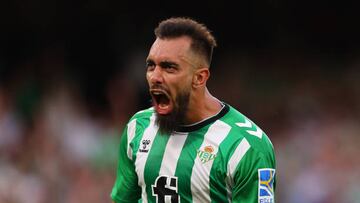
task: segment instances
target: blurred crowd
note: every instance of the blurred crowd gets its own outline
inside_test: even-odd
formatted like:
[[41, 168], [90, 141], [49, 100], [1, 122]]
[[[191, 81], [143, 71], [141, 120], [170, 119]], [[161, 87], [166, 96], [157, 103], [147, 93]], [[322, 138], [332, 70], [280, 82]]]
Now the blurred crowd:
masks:
[[107, 108], [95, 105], [94, 98], [87, 100], [79, 81], [66, 76], [63, 70], [63, 57], [55, 57], [50, 50], [31, 60], [25, 62], [13, 72], [1, 78], [0, 85], [0, 203], [37, 203], [54, 202], [75, 203], [86, 202], [90, 203], [101, 202], [110, 202], [109, 195], [114, 182], [116, 173], [119, 141], [122, 129], [129, 118], [137, 109], [135, 86], [122, 75], [115, 75], [107, 81], [107, 85], [102, 89]]
[[[63, 61], [46, 54], [40, 57], [42, 63], [30, 61], [4, 79], [0, 84], [0, 203], [43, 203], [47, 202], [64, 203], [87, 203], [110, 202], [109, 194], [115, 180], [116, 172], [119, 140], [123, 127], [132, 114], [149, 105], [145, 81], [143, 64], [145, 53], [140, 52], [129, 58], [127, 71], [121, 71], [109, 77], [101, 90], [104, 102], [96, 105], [91, 101], [97, 98], [85, 96], [77, 77], [68, 77], [63, 70]], [[282, 57], [270, 56], [266, 57], [237, 55], [228, 53], [219, 54], [212, 70], [212, 76], [209, 82], [209, 89], [215, 96], [237, 108], [243, 113], [260, 125], [273, 141], [277, 157], [277, 202], [292, 203], [353, 203], [360, 201], [360, 147], [360, 102], [359, 61], [354, 60], [345, 67], [340, 63], [334, 68], [329, 68], [329, 63], [290, 56]], [[45, 73], [48, 67], [57, 74]], [[40, 68], [26, 68], [40, 63]]]
[[[360, 202], [360, 150], [359, 146], [360, 140], [360, 66], [359, 59], [346, 59], [347, 63], [341, 62], [327, 58], [323, 60], [319, 59], [315, 60], [310, 57], [293, 56], [285, 54], [275, 55], [264, 57], [259, 57], [249, 62], [249, 57], [236, 57], [239, 59], [223, 63], [224, 67], [229, 67], [233, 64], [238, 64], [238, 69], [232, 69], [224, 74], [220, 74], [224, 69], [218, 70], [215, 74], [214, 88], [222, 98], [226, 98], [238, 108], [257, 122], [269, 136], [274, 144], [277, 160], [277, 202], [284, 203], [355, 203]], [[229, 84], [232, 89], [228, 91], [223, 91]]]
[[[70, 84], [65, 83], [55, 87], [41, 95], [41, 100], [37, 100], [35, 93], [31, 93], [22, 96], [23, 101], [15, 101], [6, 88], [0, 88], [0, 203], [26, 203], [61, 202], [77, 203], [82, 202], [109, 202], [109, 196], [115, 176], [118, 147], [120, 135], [120, 131], [131, 112], [128, 111], [132, 108], [131, 94], [122, 91], [123, 101], [114, 101], [121, 106], [116, 107], [120, 114], [116, 115], [101, 113], [92, 115], [74, 87]], [[16, 106], [16, 102], [28, 103], [21, 108], [32, 108], [30, 114], [25, 116]], [[109, 97], [119, 97], [116, 92], [109, 92]], [[125, 100], [129, 102], [126, 106], [122, 106]]]

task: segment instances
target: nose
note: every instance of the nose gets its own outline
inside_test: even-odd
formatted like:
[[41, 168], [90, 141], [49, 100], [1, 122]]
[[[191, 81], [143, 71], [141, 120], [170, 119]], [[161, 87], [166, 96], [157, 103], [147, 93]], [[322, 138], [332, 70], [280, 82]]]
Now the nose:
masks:
[[148, 71], [148, 78], [150, 83], [153, 84], [159, 84], [163, 83], [163, 79], [161, 67], [157, 66], [151, 71]]

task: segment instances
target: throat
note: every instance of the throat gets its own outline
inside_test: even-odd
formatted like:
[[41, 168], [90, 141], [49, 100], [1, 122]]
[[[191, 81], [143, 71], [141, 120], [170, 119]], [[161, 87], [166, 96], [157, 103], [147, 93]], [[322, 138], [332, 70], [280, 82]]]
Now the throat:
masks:
[[212, 97], [209, 101], [202, 105], [194, 106], [196, 105], [189, 105], [188, 111], [186, 112], [185, 116], [184, 125], [193, 125], [199, 123], [212, 117], [218, 114], [222, 111], [225, 106], [226, 105], [214, 97]]

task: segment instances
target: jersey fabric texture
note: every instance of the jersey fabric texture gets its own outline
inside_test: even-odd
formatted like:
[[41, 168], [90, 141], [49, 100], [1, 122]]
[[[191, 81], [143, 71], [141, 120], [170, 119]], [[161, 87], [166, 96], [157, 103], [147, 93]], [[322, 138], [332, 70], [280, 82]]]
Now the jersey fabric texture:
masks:
[[138, 112], [132, 117], [124, 130], [121, 138], [117, 176], [111, 195], [114, 202], [119, 203], [130, 203], [139, 202], [160, 203], [167, 202], [176, 203], [180, 202], [185, 203], [189, 202], [200, 203], [214, 202], [219, 203], [233, 202], [240, 203], [275, 203], [274, 193], [275, 187], [275, 158], [273, 146], [266, 134], [248, 118], [226, 103], [219, 113], [207, 119], [192, 125], [182, 126], [170, 135], [161, 134], [155, 122], [156, 113], [153, 108]]

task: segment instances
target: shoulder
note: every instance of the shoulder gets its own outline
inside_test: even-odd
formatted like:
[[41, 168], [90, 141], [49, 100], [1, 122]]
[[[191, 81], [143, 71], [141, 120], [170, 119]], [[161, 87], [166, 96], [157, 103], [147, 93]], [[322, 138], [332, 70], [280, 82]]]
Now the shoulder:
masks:
[[[239, 166], [239, 170], [245, 172], [249, 170], [251, 171], [256, 170], [252, 167], [263, 168], [276, 168], [275, 154], [273, 145], [269, 138], [263, 130], [250, 119], [232, 107], [230, 107], [229, 112], [221, 119], [226, 123], [231, 126], [231, 129], [227, 140], [226, 147], [228, 145], [230, 154], [229, 165], [233, 174], [238, 166]], [[239, 164], [242, 166], [237, 165], [241, 162], [247, 164]]]
[[273, 146], [270, 139], [263, 130], [250, 119], [231, 106], [229, 106], [229, 112], [224, 116], [223, 121], [227, 123], [227, 124], [231, 126], [231, 131], [232, 137], [237, 138], [237, 140], [242, 140], [245, 138], [249, 144], [252, 150], [257, 151], [261, 153], [273, 153]]
[[133, 149], [137, 149], [137, 148], [145, 130], [151, 125], [151, 120], [154, 121], [154, 110], [153, 108], [149, 108], [144, 110], [139, 111], [132, 116], [124, 129], [122, 139], [123, 139], [122, 144], [123, 142], [124, 149], [127, 149], [126, 153], [127, 153], [129, 159], [133, 160]]
[[154, 113], [155, 112], [153, 107], [148, 108], [143, 110], [141, 110], [137, 112], [131, 117], [129, 122], [133, 121], [134, 119], [138, 120], [138, 119], [142, 120], [140, 119], [149, 119]]
[[154, 120], [155, 112], [154, 114], [154, 110], [152, 107], [150, 108], [139, 111], [132, 116], [129, 120], [126, 126], [126, 127], [128, 134], [136, 134], [134, 133], [140, 134], [149, 126], [151, 122], [149, 121]]
[[142, 110], [137, 112], [129, 119], [128, 126], [132, 124], [136, 123], [137, 126], [142, 126], [148, 124], [151, 118], [154, 114], [154, 110], [153, 107], [150, 107], [150, 108]]

